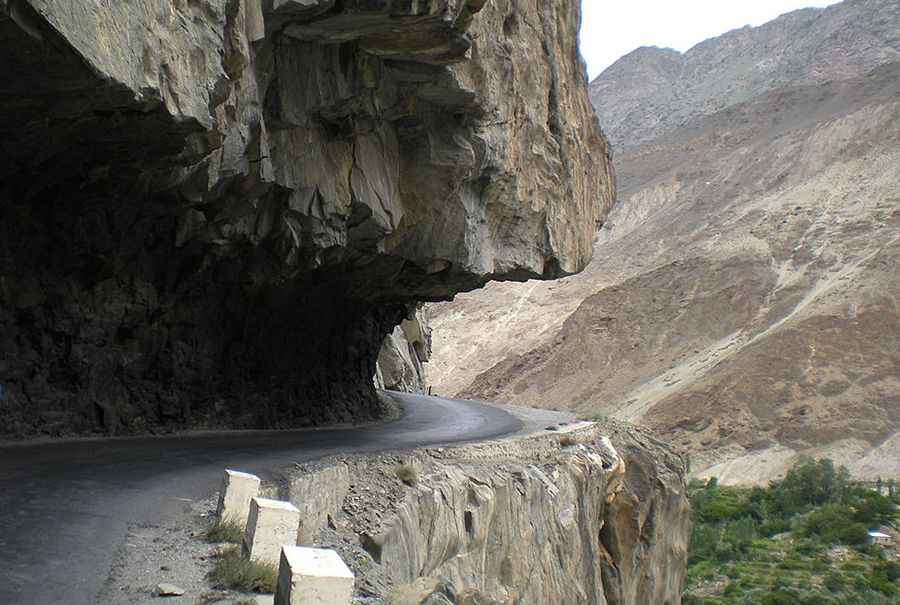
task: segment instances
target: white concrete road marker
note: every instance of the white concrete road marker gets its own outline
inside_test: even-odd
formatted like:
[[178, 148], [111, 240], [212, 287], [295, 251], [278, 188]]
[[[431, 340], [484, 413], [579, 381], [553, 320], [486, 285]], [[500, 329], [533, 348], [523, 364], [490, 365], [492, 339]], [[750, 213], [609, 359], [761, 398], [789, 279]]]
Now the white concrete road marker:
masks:
[[286, 545], [293, 546], [297, 544], [300, 521], [300, 512], [292, 503], [255, 497], [251, 500], [249, 517], [243, 541], [244, 554], [254, 561], [278, 565], [282, 547]]
[[252, 474], [226, 469], [220, 494], [217, 511], [218, 518], [223, 521], [227, 520], [239, 523], [242, 528], [246, 526], [249, 514], [251, 499], [258, 496], [261, 482], [260, 478]]
[[317, 549], [294, 546], [286, 546], [282, 548], [274, 605], [349, 605], [353, 596], [354, 576], [338, 554], [334, 550]]

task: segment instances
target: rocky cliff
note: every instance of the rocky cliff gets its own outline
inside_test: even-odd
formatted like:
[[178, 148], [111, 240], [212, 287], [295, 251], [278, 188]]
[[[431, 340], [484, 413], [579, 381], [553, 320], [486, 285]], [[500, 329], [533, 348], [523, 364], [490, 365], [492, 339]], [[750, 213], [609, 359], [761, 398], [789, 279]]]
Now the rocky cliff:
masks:
[[279, 495], [296, 503], [302, 510], [301, 543], [336, 548], [357, 574], [357, 604], [432, 605], [523, 603], [605, 605], [660, 605], [680, 603], [686, 565], [689, 521], [684, 462], [645, 432], [623, 424], [612, 422], [559, 427], [559, 432], [483, 444], [429, 450], [405, 454], [333, 459], [292, 469]]
[[615, 155], [620, 202], [596, 241], [595, 260], [582, 274], [553, 283], [501, 284], [432, 308], [435, 350], [428, 371], [437, 392], [612, 415], [645, 425], [692, 456], [692, 469], [735, 482], [763, 482], [783, 472], [798, 454], [830, 456], [863, 477], [900, 474], [900, 358], [898, 340], [900, 157], [900, 5], [895, 1], [851, 0], [827, 9], [794, 12], [760, 28], [739, 30], [708, 41], [685, 54], [646, 49], [628, 55], [593, 82], [594, 101], [621, 150]]
[[428, 393], [428, 382], [425, 370], [425, 364], [430, 359], [432, 348], [432, 331], [423, 310], [420, 306], [411, 316], [404, 320], [385, 338], [378, 356], [374, 380], [376, 388], [413, 393]]
[[613, 201], [607, 146], [591, 113], [577, 41], [579, 3], [497, 0], [370, 1], [294, 0], [84, 0], [0, 0], [0, 144], [5, 161], [0, 170], [0, 411], [4, 433], [129, 432], [176, 426], [282, 426], [367, 418], [379, 413], [372, 384], [380, 344], [418, 301], [445, 299], [489, 281], [556, 277], [581, 270], [590, 259], [593, 234]]

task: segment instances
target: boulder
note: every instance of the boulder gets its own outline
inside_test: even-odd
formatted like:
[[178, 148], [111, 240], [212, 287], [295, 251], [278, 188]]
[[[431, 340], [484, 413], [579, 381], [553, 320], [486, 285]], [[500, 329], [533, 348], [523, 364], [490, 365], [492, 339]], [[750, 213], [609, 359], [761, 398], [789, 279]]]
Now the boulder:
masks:
[[159, 583], [156, 588], [156, 595], [162, 597], [175, 597], [185, 595], [185, 590], [179, 586], [169, 583]]

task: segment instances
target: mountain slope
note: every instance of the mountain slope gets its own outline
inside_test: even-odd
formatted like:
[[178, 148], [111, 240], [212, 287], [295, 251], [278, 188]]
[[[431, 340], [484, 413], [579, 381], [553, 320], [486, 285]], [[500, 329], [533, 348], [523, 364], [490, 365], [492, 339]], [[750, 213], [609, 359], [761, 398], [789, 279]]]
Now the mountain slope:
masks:
[[856, 77], [882, 64], [900, 59], [900, 32], [896, 18], [898, 0], [848, 0], [824, 9], [807, 9], [791, 12], [757, 28], [746, 27], [703, 42], [683, 54], [670, 49], [642, 47], [622, 58], [591, 83], [591, 96], [605, 130], [616, 147], [633, 147], [679, 127], [700, 116], [710, 115], [730, 106], [787, 86], [824, 83]]
[[[798, 452], [828, 454], [866, 475], [900, 474], [900, 368], [898, 307], [900, 276], [900, 63], [888, 61], [868, 71], [873, 57], [891, 58], [897, 51], [883, 45], [886, 19], [900, 32], [900, 10], [882, 11], [891, 2], [848, 2], [818, 14], [861, 29], [844, 32], [835, 45], [848, 37], [874, 42], [858, 51], [866, 60], [848, 57], [843, 65], [858, 65], [860, 72], [827, 82], [798, 82], [768, 89], [717, 111], [697, 114], [675, 129], [635, 122], [636, 137], [660, 133], [641, 145], [626, 146], [616, 159], [620, 202], [597, 241], [594, 261], [583, 274], [551, 284], [497, 285], [431, 309], [436, 351], [428, 370], [438, 392], [573, 409], [588, 415], [601, 413], [641, 422], [692, 455], [695, 470], [709, 469], [729, 480], [763, 480], [780, 472]], [[799, 59], [791, 54], [820, 38], [821, 19], [798, 19], [795, 12], [784, 19], [790, 26], [740, 30], [697, 46], [715, 47], [724, 62], [746, 60], [742, 39], [753, 38], [791, 68], [771, 81], [793, 78]], [[632, 78], [640, 84], [643, 74], [664, 69], [656, 52]], [[867, 9], [880, 11], [875, 35], [870, 21], [850, 19]], [[666, 104], [651, 92], [646, 107]], [[830, 56], [838, 46], [825, 46], [819, 52]], [[636, 96], [625, 84], [621, 96]]]

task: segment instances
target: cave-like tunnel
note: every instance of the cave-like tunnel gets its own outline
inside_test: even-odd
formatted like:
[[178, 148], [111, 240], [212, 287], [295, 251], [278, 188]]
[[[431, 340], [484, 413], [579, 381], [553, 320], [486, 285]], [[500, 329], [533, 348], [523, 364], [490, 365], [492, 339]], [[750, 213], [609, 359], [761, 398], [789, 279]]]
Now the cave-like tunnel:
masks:
[[613, 199], [607, 148], [586, 100], [583, 68], [569, 35], [579, 9], [570, 5], [543, 8], [540, 38], [517, 26], [516, 0], [363, 1], [223, 0], [106, 2], [102, 0], [0, 0], [0, 294], [0, 433], [11, 436], [95, 433], [119, 434], [192, 427], [283, 427], [374, 418], [380, 412], [371, 381], [381, 341], [418, 301], [445, 299], [494, 279], [553, 277], [580, 270], [589, 259], [595, 224], [605, 216]]

